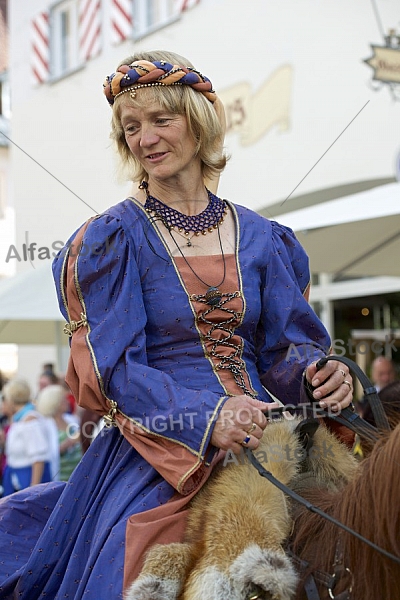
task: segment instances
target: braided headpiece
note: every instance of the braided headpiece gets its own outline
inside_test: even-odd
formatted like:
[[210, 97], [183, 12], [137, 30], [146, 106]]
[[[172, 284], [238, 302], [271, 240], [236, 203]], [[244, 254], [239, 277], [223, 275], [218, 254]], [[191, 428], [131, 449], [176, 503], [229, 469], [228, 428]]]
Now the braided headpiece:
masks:
[[151, 62], [144, 60], [138, 60], [129, 65], [121, 65], [116, 72], [107, 77], [103, 85], [104, 89], [104, 93], [110, 105], [112, 106], [116, 98], [123, 93], [130, 92], [134, 93], [134, 90], [144, 87], [163, 85], [188, 85], [193, 89], [203, 94], [211, 103], [215, 102], [217, 97], [210, 80], [197, 71], [192, 68], [173, 65], [164, 61], [159, 61]]

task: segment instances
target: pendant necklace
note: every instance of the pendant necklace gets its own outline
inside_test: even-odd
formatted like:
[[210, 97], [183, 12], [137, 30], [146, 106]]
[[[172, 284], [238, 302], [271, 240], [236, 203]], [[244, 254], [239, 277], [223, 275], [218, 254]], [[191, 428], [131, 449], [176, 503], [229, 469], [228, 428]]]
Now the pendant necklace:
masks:
[[[145, 209], [148, 213], [152, 213], [161, 220], [166, 228], [169, 232], [174, 243], [185, 262], [197, 279], [208, 288], [204, 297], [207, 303], [211, 306], [217, 306], [221, 300], [222, 296], [219, 287], [224, 283], [226, 275], [226, 263], [222, 243], [219, 226], [222, 222], [227, 212], [226, 202], [213, 194], [208, 190], [209, 203], [204, 211], [198, 215], [190, 216], [184, 214], [168, 206], [156, 198], [150, 195], [147, 182], [143, 180], [139, 187], [145, 190], [146, 196]], [[187, 246], [192, 246], [191, 240], [193, 236], [204, 235], [217, 229], [219, 242], [223, 264], [223, 276], [221, 282], [214, 286], [206, 283], [194, 270], [183, 253], [179, 245], [172, 234], [175, 227], [176, 232], [187, 240]], [[191, 232], [194, 233], [188, 237]]]
[[178, 230], [175, 230], [175, 232], [182, 236], [185, 240], [186, 238], [186, 246], [190, 247], [193, 246], [191, 239], [197, 234], [193, 233], [189, 238], [187, 233], [183, 234], [182, 233], [182, 232]]
[[222, 280], [218, 284], [214, 286], [207, 283], [196, 273], [190, 264], [177, 243], [172, 233], [172, 228], [167, 227], [168, 230], [179, 252], [187, 265], [198, 280], [202, 283], [208, 288], [204, 296], [208, 305], [216, 307], [220, 302], [222, 297], [222, 293], [218, 288], [224, 283], [226, 275], [226, 263], [222, 243], [219, 226], [218, 224], [217, 228], [219, 241], [223, 263], [223, 275]]

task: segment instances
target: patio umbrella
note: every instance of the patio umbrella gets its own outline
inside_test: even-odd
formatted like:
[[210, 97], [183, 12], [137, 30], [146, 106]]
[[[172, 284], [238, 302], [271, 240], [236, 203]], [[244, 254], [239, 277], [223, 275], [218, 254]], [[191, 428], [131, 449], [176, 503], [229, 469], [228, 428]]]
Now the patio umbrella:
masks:
[[66, 345], [68, 341], [63, 332], [64, 320], [59, 309], [50, 265], [29, 269], [12, 277], [0, 281], [0, 343], [29, 344], [54, 344], [58, 347]]
[[323, 272], [333, 274], [335, 279], [372, 276], [400, 276], [400, 182], [395, 182], [358, 193], [309, 206], [274, 216], [274, 220], [292, 228], [309, 256], [312, 272]]

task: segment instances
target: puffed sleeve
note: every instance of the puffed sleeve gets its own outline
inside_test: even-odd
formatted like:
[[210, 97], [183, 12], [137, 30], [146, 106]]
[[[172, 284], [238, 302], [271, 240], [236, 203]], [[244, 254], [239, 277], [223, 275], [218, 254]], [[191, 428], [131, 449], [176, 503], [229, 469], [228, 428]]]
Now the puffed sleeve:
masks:
[[209, 443], [213, 425], [226, 398], [207, 390], [193, 390], [180, 385], [166, 373], [147, 364], [146, 343], [146, 311], [133, 237], [126, 235], [121, 219], [107, 214], [94, 219], [83, 227], [57, 258], [53, 268], [60, 302], [71, 336], [71, 351], [66, 380], [80, 405], [106, 416], [108, 422], [118, 426], [122, 433], [137, 451], [172, 485], [183, 494], [189, 493], [200, 484], [216, 451]]
[[271, 222], [272, 227], [271, 244], [265, 271], [265, 280], [262, 292], [262, 314], [258, 334], [258, 367], [262, 383], [267, 389], [284, 403], [296, 405], [306, 399], [301, 384], [304, 369], [312, 362], [326, 355], [329, 351], [331, 343], [328, 333], [308, 302], [308, 293], [310, 281], [310, 275], [307, 255], [295, 236], [292, 230], [275, 222]]

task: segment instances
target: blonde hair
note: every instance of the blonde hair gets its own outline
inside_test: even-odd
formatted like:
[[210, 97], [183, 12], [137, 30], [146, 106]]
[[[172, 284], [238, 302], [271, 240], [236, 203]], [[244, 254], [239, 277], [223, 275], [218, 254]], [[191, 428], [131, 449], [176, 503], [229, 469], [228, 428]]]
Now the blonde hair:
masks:
[[6, 401], [11, 402], [16, 405], [25, 405], [30, 401], [31, 397], [31, 390], [29, 384], [25, 380], [21, 379], [14, 379], [5, 384], [2, 391], [3, 396]]
[[65, 397], [65, 389], [60, 385], [55, 384], [47, 386], [40, 391], [36, 400], [36, 407], [38, 411], [43, 415], [47, 417], [54, 417], [60, 408]]
[[[159, 104], [163, 110], [186, 116], [188, 128], [196, 144], [196, 155], [200, 158], [203, 178], [212, 178], [222, 172], [226, 165], [227, 157], [221, 150], [223, 141], [224, 129], [212, 104], [200, 93], [187, 86], [174, 86], [164, 86], [148, 87], [138, 90], [133, 98], [128, 94], [123, 94], [115, 100], [111, 125], [112, 129], [110, 138], [114, 140], [121, 160], [123, 169], [133, 181], [147, 180], [147, 173], [139, 162], [132, 154], [126, 142], [125, 135], [121, 122], [121, 107], [128, 105], [138, 108], [153, 103]], [[177, 54], [165, 51], [152, 51], [150, 52], [140, 52], [123, 60], [119, 66], [141, 60], [146, 60], [151, 62], [164, 60], [171, 63], [194, 68], [188, 60]]]

